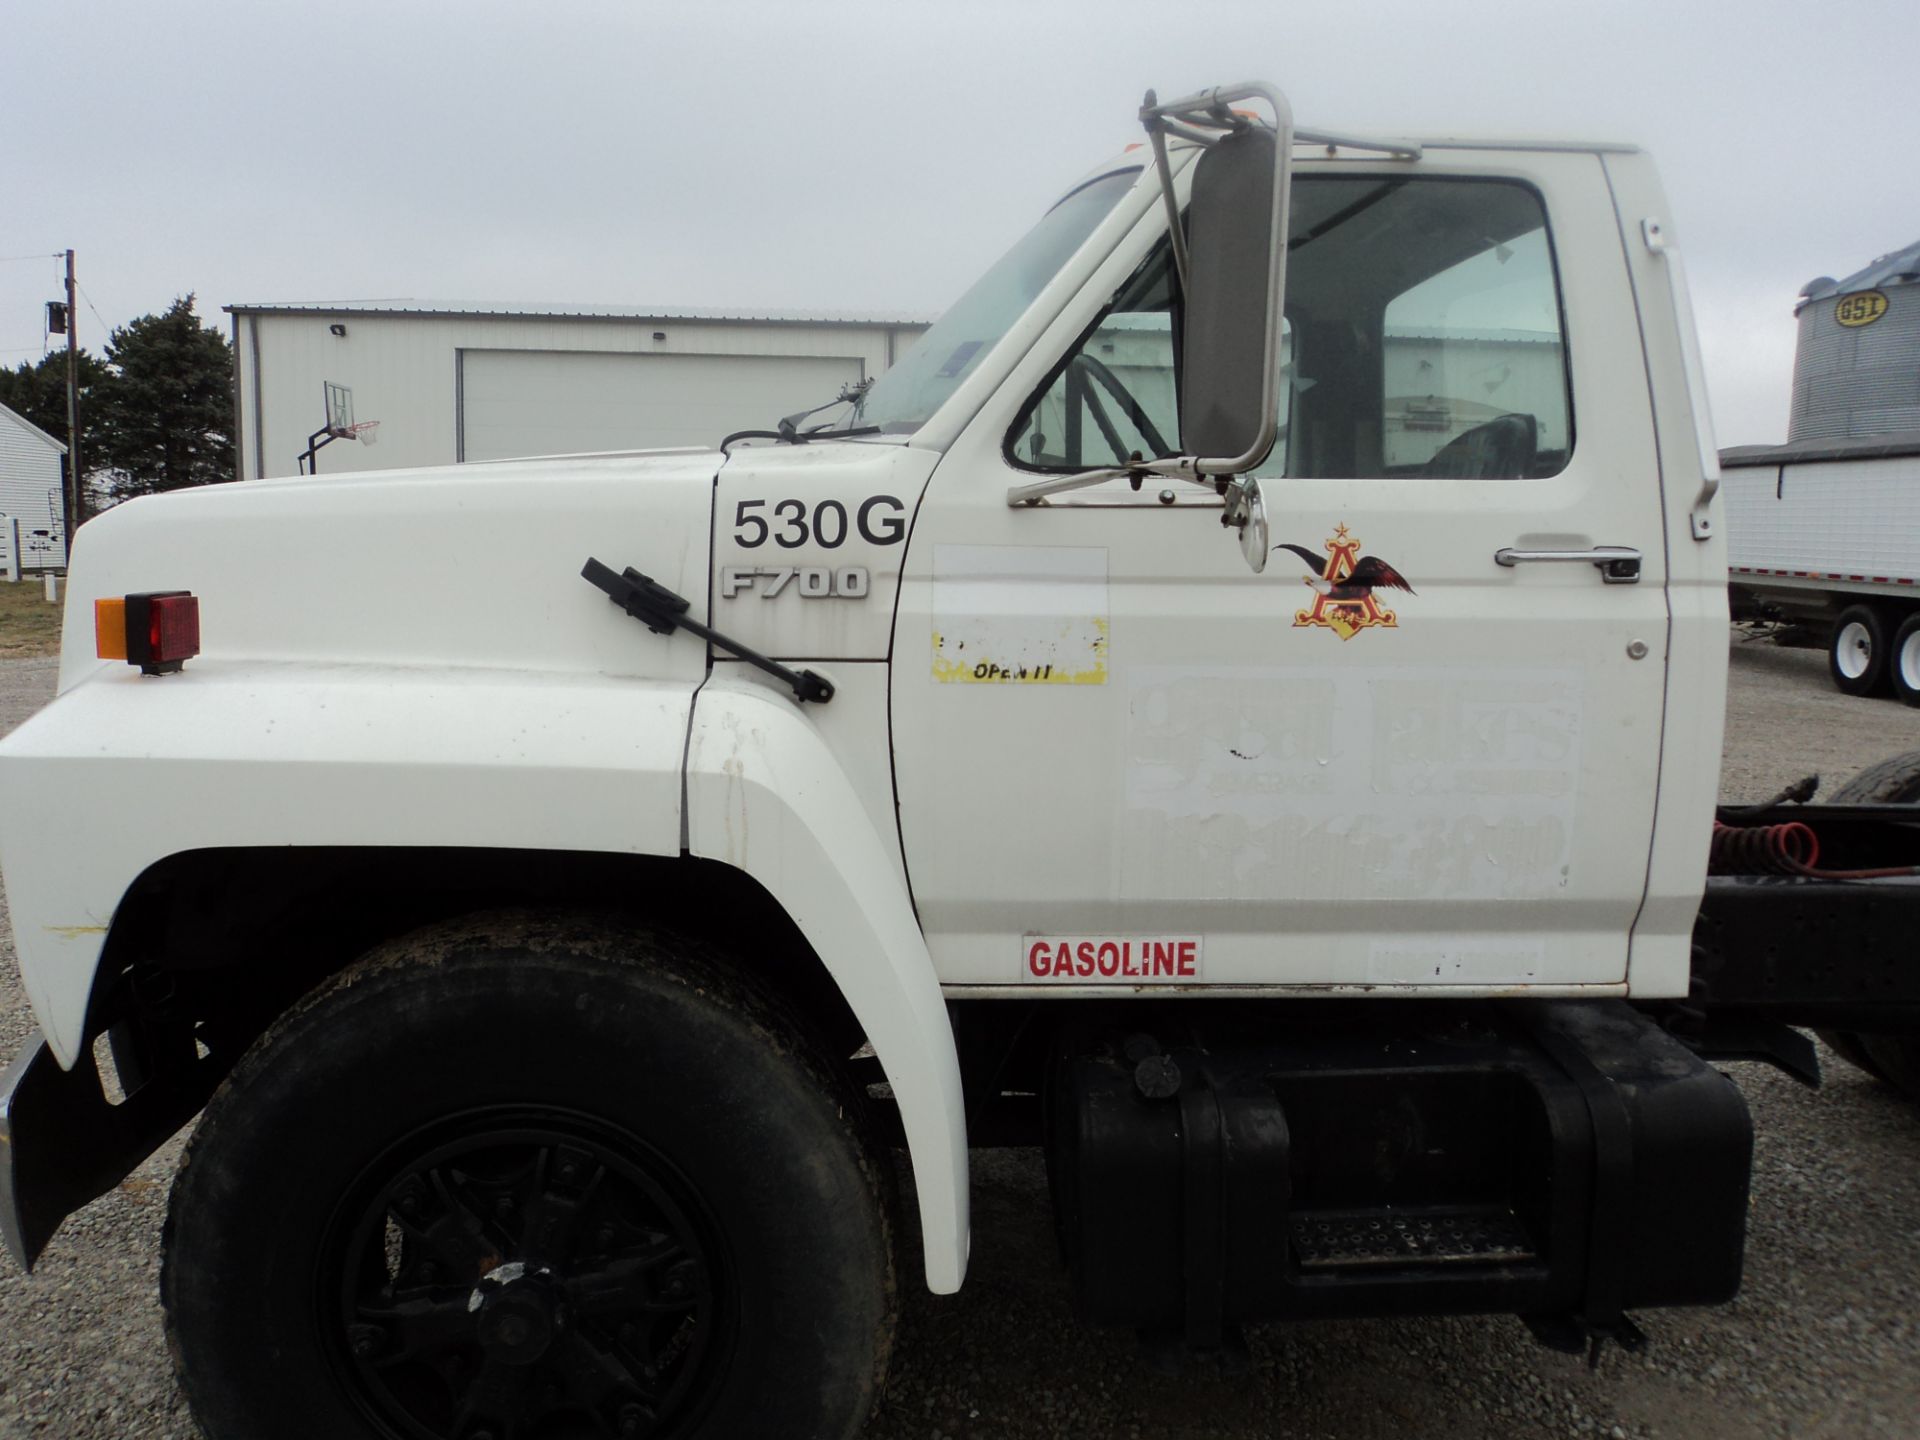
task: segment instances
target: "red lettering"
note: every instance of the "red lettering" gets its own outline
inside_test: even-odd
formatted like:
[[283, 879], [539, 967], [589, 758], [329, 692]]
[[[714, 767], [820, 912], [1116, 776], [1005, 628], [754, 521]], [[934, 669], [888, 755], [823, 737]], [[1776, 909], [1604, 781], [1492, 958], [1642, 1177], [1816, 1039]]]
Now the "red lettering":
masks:
[[1072, 972], [1072, 948], [1069, 942], [1061, 942], [1055, 953], [1052, 973], [1054, 977], [1070, 976]]
[[1090, 941], [1082, 941], [1078, 948], [1078, 956], [1077, 973], [1082, 976], [1092, 976], [1095, 972], [1096, 964], [1094, 943]]
[[1047, 978], [1052, 972], [1047, 943], [1043, 940], [1038, 940], [1031, 945], [1028, 957], [1029, 972], [1036, 978]]
[[1177, 950], [1178, 967], [1177, 974], [1182, 977], [1193, 977], [1196, 973], [1196, 942], [1190, 940], [1179, 942]]
[[1152, 947], [1152, 974], [1159, 976], [1163, 975], [1170, 976], [1174, 974], [1174, 960], [1173, 947], [1163, 942], [1153, 942]]
[[1100, 944], [1098, 951], [1098, 969], [1103, 976], [1113, 976], [1118, 972], [1120, 961], [1119, 947], [1109, 940]]

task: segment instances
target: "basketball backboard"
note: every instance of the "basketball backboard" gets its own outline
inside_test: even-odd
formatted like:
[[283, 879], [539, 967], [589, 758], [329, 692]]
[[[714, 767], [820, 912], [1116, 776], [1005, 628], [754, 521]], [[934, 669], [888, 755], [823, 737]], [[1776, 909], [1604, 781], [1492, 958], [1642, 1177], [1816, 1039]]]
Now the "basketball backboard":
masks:
[[352, 392], [351, 387], [333, 382], [323, 382], [325, 398], [326, 433], [346, 439], [354, 434], [354, 420]]

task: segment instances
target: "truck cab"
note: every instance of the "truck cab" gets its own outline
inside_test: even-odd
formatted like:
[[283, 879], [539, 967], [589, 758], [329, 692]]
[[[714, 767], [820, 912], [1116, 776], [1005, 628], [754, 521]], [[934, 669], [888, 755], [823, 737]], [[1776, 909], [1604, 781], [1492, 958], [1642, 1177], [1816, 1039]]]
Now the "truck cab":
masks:
[[[0, 1227], [29, 1266], [63, 1220], [205, 1107], [175, 1193], [164, 1289], [189, 1397], [209, 1434], [429, 1435], [853, 1433], [883, 1376], [894, 1270], [891, 1150], [911, 1168], [925, 1284], [950, 1292], [967, 1270], [969, 1146], [1045, 1147], [1063, 1248], [1086, 1317], [1217, 1346], [1249, 1318], [1510, 1310], [1558, 1345], [1636, 1336], [1627, 1307], [1719, 1301], [1737, 1288], [1751, 1131], [1737, 1090], [1641, 1007], [1688, 997], [1708, 862], [1725, 685], [1726, 571], [1683, 277], [1651, 161], [1614, 144], [1357, 139], [1296, 130], [1279, 91], [1245, 85], [1142, 108], [1147, 138], [1086, 175], [844, 415], [729, 436], [716, 452], [587, 457], [227, 486], [118, 507], [78, 535], [58, 700], [0, 744], [0, 845], [22, 968], [44, 1033], [16, 1062], [0, 1101]], [[198, 602], [200, 649], [163, 675], [99, 655], [94, 608], [184, 590]], [[269, 1378], [236, 1361], [263, 1336], [287, 1362]], [[108, 1055], [127, 1102], [100, 1096]]]

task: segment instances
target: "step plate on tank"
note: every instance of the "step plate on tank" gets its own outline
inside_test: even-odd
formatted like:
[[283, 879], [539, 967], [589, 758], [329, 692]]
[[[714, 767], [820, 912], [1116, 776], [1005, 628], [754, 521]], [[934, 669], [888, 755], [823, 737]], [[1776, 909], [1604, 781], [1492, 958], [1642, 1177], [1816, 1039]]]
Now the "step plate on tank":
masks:
[[1525, 1229], [1510, 1209], [1496, 1206], [1462, 1206], [1383, 1211], [1307, 1212], [1290, 1216], [1289, 1227], [1295, 1253], [1303, 1270], [1319, 1270], [1414, 1265], [1491, 1264], [1526, 1262], [1537, 1257]]

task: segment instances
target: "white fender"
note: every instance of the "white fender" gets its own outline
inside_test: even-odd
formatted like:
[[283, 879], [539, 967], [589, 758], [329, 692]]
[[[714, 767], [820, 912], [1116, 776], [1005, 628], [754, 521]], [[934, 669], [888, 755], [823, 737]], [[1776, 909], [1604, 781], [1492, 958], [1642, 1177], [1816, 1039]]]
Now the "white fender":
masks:
[[752, 876], [774, 897], [814, 948], [863, 1028], [884, 1069], [903, 1121], [919, 1200], [928, 1287], [937, 1294], [959, 1290], [969, 1253], [968, 1155], [961, 1079], [953, 1033], [928, 950], [894, 859], [829, 745], [790, 696], [730, 667], [718, 667], [694, 704], [686, 777], [687, 846], [692, 854], [728, 864]]
[[224, 846], [462, 846], [676, 855], [680, 849], [681, 760], [694, 682], [472, 669], [239, 662], [202, 658], [177, 675], [146, 679], [127, 667], [99, 668], [13, 732], [0, 750], [0, 842], [23, 981], [42, 1030], [63, 1068], [80, 1054], [89, 997], [106, 932], [123, 895], [147, 867], [177, 852]]

